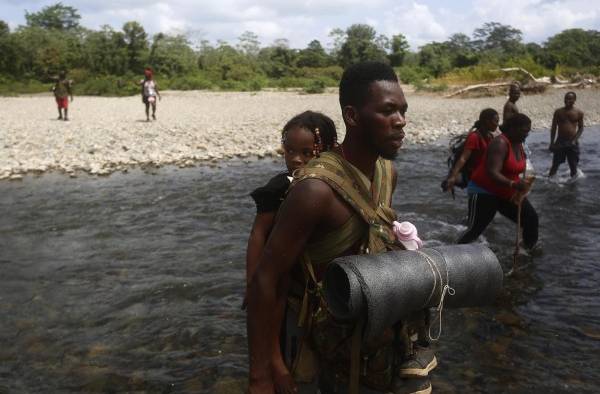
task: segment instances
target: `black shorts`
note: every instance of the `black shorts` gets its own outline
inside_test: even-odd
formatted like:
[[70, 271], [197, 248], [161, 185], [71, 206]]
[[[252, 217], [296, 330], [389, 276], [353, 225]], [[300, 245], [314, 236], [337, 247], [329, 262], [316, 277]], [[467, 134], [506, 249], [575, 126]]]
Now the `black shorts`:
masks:
[[566, 158], [570, 163], [579, 163], [579, 146], [577, 142], [569, 141], [558, 141], [554, 143], [553, 154], [553, 165], [561, 164], [565, 162]]

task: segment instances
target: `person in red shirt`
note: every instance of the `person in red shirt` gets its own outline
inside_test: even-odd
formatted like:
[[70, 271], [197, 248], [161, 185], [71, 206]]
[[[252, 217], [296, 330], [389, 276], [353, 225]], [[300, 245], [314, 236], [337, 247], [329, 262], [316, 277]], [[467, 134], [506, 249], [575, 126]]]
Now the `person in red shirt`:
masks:
[[[52, 89], [57, 105], [59, 115], [57, 120], [69, 121], [68, 113], [69, 95], [72, 103], [73, 100], [72, 82], [66, 78], [67, 74], [64, 70], [59, 73], [59, 76], [55, 84]], [[64, 118], [63, 115], [63, 110], [64, 112]]]
[[460, 157], [451, 170], [445, 183], [445, 191], [449, 191], [453, 192], [453, 188], [457, 181], [463, 167], [467, 166], [469, 174], [479, 165], [488, 146], [493, 137], [499, 123], [499, 115], [497, 111], [491, 108], [486, 108], [480, 112], [479, 119], [475, 122], [468, 135], [462, 152]]
[[492, 220], [497, 212], [517, 223], [518, 203], [521, 202], [521, 223], [523, 231], [523, 243], [526, 249], [530, 250], [536, 245], [538, 238], [538, 217], [534, 208], [525, 196], [530, 187], [530, 182], [518, 176], [526, 170], [526, 157], [523, 144], [531, 129], [531, 119], [523, 114], [515, 114], [508, 119], [500, 127], [502, 134], [493, 139], [484, 155], [483, 159], [473, 173], [467, 189], [469, 196], [468, 228], [459, 238], [458, 243], [468, 243], [474, 241], [482, 233]]

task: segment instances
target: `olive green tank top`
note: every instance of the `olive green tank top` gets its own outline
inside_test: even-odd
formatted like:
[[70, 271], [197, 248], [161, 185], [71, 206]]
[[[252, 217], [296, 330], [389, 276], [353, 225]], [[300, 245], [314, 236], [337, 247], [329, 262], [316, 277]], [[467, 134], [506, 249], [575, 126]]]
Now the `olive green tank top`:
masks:
[[304, 252], [314, 265], [326, 264], [355, 245], [363, 239], [361, 253], [378, 253], [386, 249], [388, 245], [395, 244], [395, 239], [392, 229], [392, 224], [396, 217], [395, 213], [391, 208], [391, 200], [393, 188], [393, 177], [392, 162], [379, 158], [376, 163], [372, 182], [359, 170], [335, 152], [329, 151], [314, 159], [295, 173], [292, 187], [305, 179], [319, 179], [324, 181], [354, 209], [355, 213], [343, 226], [328, 233], [316, 240], [310, 240]]

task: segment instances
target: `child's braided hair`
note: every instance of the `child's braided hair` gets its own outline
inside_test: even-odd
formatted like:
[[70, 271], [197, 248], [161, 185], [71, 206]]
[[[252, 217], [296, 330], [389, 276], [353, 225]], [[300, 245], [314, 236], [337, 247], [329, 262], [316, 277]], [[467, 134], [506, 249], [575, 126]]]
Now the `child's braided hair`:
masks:
[[320, 153], [331, 149], [337, 145], [337, 135], [335, 125], [331, 118], [321, 113], [312, 111], [306, 111], [295, 116], [287, 122], [283, 129], [281, 141], [283, 145], [287, 139], [287, 134], [291, 129], [298, 128], [303, 128], [312, 133], [314, 137], [314, 144], [313, 153], [315, 157], [319, 157]]

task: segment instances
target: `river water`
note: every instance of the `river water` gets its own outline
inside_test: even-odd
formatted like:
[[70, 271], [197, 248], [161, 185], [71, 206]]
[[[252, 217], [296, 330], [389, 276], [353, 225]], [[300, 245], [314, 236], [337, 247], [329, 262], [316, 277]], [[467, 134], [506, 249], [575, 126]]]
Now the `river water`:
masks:
[[[243, 393], [247, 371], [247, 354], [244, 311], [239, 310], [244, 290], [244, 250], [255, 207], [247, 194], [283, 168], [280, 158], [183, 169], [170, 167], [146, 171], [136, 170], [100, 178], [85, 176], [73, 179], [57, 174], [27, 177], [21, 182], [0, 182], [0, 393], [146, 392]], [[600, 128], [588, 128], [583, 136], [581, 166], [587, 177], [573, 184], [554, 184], [539, 176], [530, 199], [539, 213], [543, 256], [521, 259], [524, 268], [506, 280], [504, 293], [494, 305], [484, 308], [444, 311], [442, 336], [437, 347], [439, 365], [432, 377], [435, 392], [527, 393], [532, 392], [598, 392], [600, 381], [600, 199]], [[454, 242], [462, 228], [466, 212], [466, 194], [458, 191], [456, 200], [440, 192], [439, 183], [445, 172], [446, 146], [405, 147], [396, 162], [400, 180], [393, 202], [401, 218], [414, 222], [429, 246]], [[498, 215], [482, 238], [497, 254], [506, 270], [511, 265], [515, 225]], [[537, 173], [546, 173], [552, 157], [546, 152], [548, 133], [533, 133], [528, 140]], [[558, 172], [565, 177], [566, 163]]]

